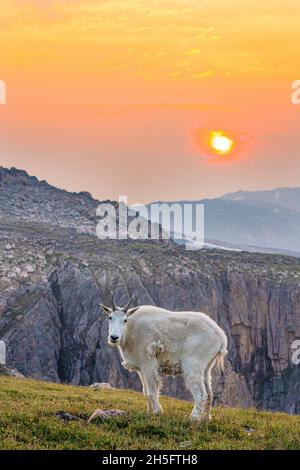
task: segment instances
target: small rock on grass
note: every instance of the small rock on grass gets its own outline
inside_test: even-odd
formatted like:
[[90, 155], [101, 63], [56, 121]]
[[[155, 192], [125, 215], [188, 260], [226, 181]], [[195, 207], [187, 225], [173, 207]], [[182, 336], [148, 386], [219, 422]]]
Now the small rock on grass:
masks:
[[56, 415], [61, 419], [67, 422], [76, 420], [79, 419], [75, 416], [69, 413], [63, 411], [59, 411]]
[[191, 446], [192, 445], [192, 441], [185, 441], [181, 442], [178, 444], [180, 448], [187, 448]]
[[90, 417], [88, 420], [88, 424], [89, 423], [97, 418], [100, 418], [101, 420], [105, 420], [116, 417], [121, 416], [126, 414], [127, 413], [123, 410], [119, 410], [117, 409], [107, 410], [97, 409]]
[[114, 388], [108, 383], [104, 382], [100, 383], [95, 383], [89, 386], [91, 387], [88, 387], [96, 391], [97, 390], [103, 390], [108, 389], [110, 390]]
[[251, 435], [255, 430], [252, 428], [248, 426], [247, 425], [244, 429], [247, 434], [247, 435]]

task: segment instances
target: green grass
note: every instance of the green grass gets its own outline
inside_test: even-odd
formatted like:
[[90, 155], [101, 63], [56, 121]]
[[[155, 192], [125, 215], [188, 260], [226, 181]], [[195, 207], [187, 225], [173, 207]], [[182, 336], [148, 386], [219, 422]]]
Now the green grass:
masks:
[[[258, 412], [254, 410], [245, 410], [219, 407], [213, 410], [213, 420], [208, 424], [196, 425], [189, 422], [188, 417], [192, 407], [192, 403], [165, 397], [161, 398], [165, 413], [162, 417], [151, 417], [146, 414], [144, 397], [140, 394], [129, 390], [95, 391], [82, 387], [69, 386], [0, 376], [0, 449], [157, 449], [300, 449], [300, 417], [292, 416], [282, 413]], [[96, 421], [92, 424], [87, 424], [86, 419], [98, 408], [107, 409], [116, 408], [125, 410], [127, 414], [104, 422]], [[78, 416], [79, 420], [66, 423], [55, 415], [61, 410]]]

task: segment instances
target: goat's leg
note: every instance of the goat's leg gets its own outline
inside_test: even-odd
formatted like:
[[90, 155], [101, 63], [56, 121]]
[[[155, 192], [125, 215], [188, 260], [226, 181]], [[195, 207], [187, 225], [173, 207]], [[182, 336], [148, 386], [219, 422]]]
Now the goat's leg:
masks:
[[208, 366], [208, 367], [204, 373], [204, 380], [207, 393], [207, 400], [203, 413], [203, 418], [209, 420], [211, 420], [211, 410], [213, 399], [213, 394], [211, 382], [212, 382], [211, 372], [212, 370], [213, 364]]
[[151, 404], [148, 398], [148, 396], [146, 384], [143, 376], [141, 372], [138, 372], [140, 379], [142, 383], [142, 387], [144, 396], [145, 396], [147, 404], [147, 412], [150, 413], [152, 408], [151, 409]]
[[185, 378], [187, 388], [191, 391], [194, 399], [194, 406], [191, 415], [191, 420], [196, 421], [201, 421], [207, 419], [204, 411], [206, 406], [208, 396], [207, 393], [204, 380], [204, 372], [199, 373], [198, 371], [197, 375], [189, 376]]
[[141, 370], [141, 372], [145, 386], [147, 395], [148, 408], [152, 409], [154, 414], [158, 414], [162, 413], [162, 409], [159, 400], [159, 389], [160, 383], [159, 376], [156, 364], [149, 364]]

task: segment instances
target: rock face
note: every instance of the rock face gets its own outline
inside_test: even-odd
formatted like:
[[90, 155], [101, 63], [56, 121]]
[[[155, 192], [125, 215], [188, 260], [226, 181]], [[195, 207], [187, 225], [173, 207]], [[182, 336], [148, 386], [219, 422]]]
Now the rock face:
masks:
[[[216, 402], [236, 406], [254, 406], [300, 414], [300, 367], [292, 364], [291, 360], [293, 340], [300, 337], [300, 259], [282, 256], [238, 252], [206, 251], [190, 252], [169, 243], [133, 241], [99, 241], [91, 231], [78, 231], [72, 218], [63, 217], [58, 197], [56, 208], [47, 215], [42, 206], [46, 198], [51, 205], [51, 194], [58, 190], [34, 179], [34, 202], [30, 202], [30, 191], [26, 196], [26, 209], [19, 214], [11, 205], [11, 201], [18, 202], [17, 194], [22, 194], [22, 187], [31, 184], [31, 178], [22, 171], [0, 169], [0, 339], [6, 341], [7, 365], [25, 375], [50, 381], [86, 385], [105, 381], [116, 387], [130, 387], [141, 390], [138, 376], [122, 368], [118, 351], [107, 346], [107, 322], [100, 312], [99, 303], [109, 303], [112, 288], [118, 304], [125, 304], [132, 293], [136, 296], [138, 304], [152, 304], [175, 310], [204, 310], [222, 326], [229, 337], [229, 353], [226, 363], [226, 377], [215, 376]], [[86, 205], [79, 198], [91, 200], [89, 207], [97, 207], [97, 202], [87, 195], [79, 196], [65, 193], [69, 213], [73, 203], [81, 214], [83, 225], [91, 223], [92, 210], [85, 216]], [[180, 379], [168, 379], [164, 381], [163, 393], [184, 397], [188, 396]], [[37, 208], [30, 210], [31, 204], [36, 204]], [[10, 210], [15, 216], [9, 218]], [[42, 215], [39, 221], [39, 208]]]

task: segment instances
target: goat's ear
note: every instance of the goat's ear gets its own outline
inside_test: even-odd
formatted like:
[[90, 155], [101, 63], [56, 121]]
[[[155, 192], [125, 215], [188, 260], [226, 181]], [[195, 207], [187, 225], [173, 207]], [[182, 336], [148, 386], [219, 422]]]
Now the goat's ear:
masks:
[[134, 313], [139, 309], [139, 305], [138, 307], [135, 307], [128, 310], [126, 314], [128, 316], [130, 316]]
[[100, 304], [100, 306], [105, 314], [108, 316], [112, 313], [112, 309], [102, 304]]

